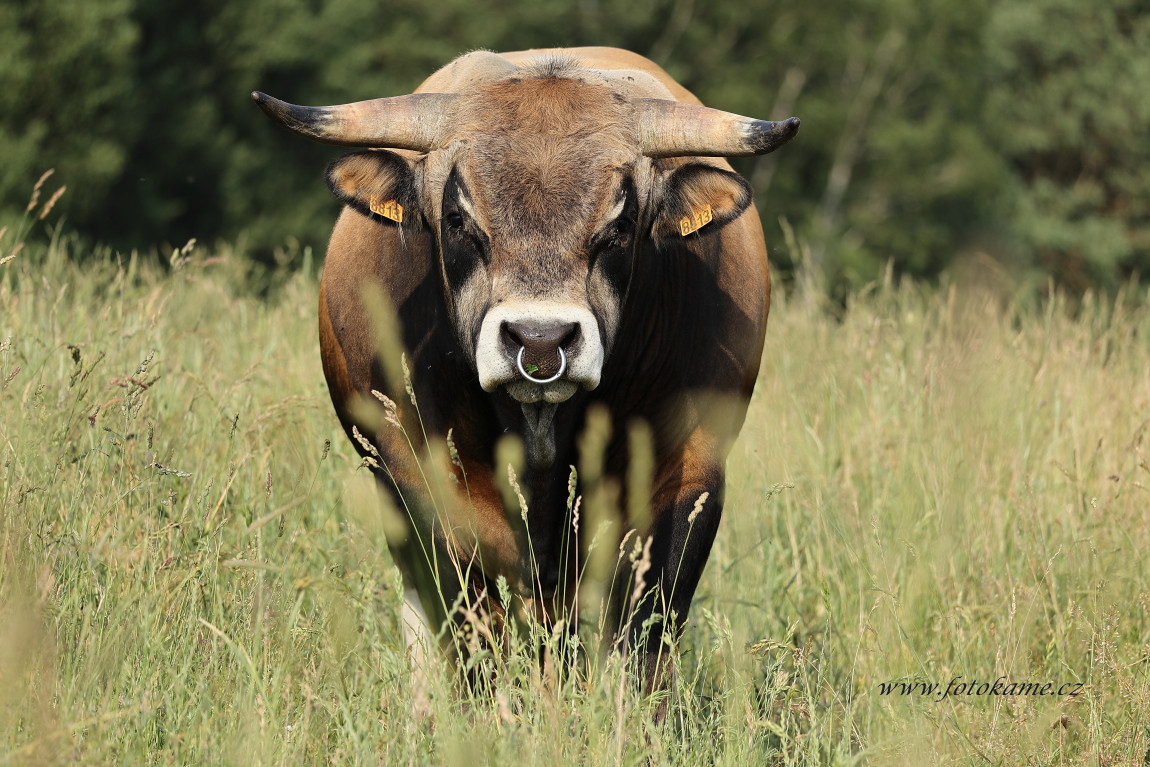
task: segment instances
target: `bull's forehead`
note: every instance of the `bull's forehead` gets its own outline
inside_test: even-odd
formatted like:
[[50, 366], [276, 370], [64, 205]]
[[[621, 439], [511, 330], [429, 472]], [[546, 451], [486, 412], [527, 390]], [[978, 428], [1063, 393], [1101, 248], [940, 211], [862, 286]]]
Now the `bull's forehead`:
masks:
[[635, 113], [628, 98], [597, 76], [575, 69], [561, 75], [555, 74], [515, 76], [482, 85], [461, 96], [456, 114], [456, 128], [463, 133], [492, 132], [513, 135], [539, 135], [550, 134], [558, 136], [601, 133], [625, 144], [635, 142]]
[[595, 225], [606, 209], [611, 208], [628, 166], [627, 157], [617, 153], [589, 152], [585, 142], [529, 137], [513, 145], [497, 135], [469, 152], [464, 171], [474, 202], [491, 228], [509, 234], [524, 235], [532, 231], [547, 232], [551, 237], [567, 230], [580, 231]]
[[634, 112], [629, 99], [603, 85], [570, 77], [511, 78], [488, 85], [465, 97], [454, 138], [468, 148], [457, 163], [476, 209], [483, 221], [502, 237], [517, 239], [542, 237], [557, 246], [570, 245], [563, 240], [582, 237], [614, 204], [624, 173], [640, 156], [636, 139]]

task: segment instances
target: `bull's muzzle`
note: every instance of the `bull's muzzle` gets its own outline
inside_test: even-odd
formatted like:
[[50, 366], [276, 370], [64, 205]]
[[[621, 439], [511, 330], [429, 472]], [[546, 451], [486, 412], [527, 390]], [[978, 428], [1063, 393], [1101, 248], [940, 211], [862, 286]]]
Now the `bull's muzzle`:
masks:
[[485, 314], [476, 342], [475, 361], [480, 386], [489, 393], [502, 388], [514, 399], [522, 403], [543, 402], [557, 404], [570, 399], [578, 389], [593, 390], [599, 384], [604, 356], [604, 351], [595, 317], [585, 306], [537, 300], [525, 301], [506, 300], [501, 302]]

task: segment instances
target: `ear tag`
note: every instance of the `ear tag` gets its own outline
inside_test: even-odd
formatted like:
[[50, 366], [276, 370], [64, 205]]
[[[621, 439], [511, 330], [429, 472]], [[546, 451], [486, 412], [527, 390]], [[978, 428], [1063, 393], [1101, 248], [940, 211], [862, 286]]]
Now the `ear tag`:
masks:
[[700, 209], [693, 210], [691, 216], [684, 217], [680, 220], [679, 224], [681, 236], [685, 237], [697, 231], [707, 224], [713, 221], [713, 214], [711, 206], [709, 204]]
[[385, 202], [377, 195], [370, 195], [368, 208], [369, 206], [370, 211], [380, 216], [399, 223], [403, 222], [403, 206], [393, 199]]

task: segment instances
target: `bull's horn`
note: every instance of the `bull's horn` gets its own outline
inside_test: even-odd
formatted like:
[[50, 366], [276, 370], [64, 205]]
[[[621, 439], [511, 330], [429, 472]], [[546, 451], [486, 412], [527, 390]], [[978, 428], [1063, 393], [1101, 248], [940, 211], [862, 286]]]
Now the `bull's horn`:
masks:
[[637, 111], [639, 144], [643, 154], [653, 158], [680, 156], [720, 156], [725, 157], [759, 155], [771, 152], [791, 139], [798, 131], [800, 120], [794, 117], [779, 122], [758, 120], [697, 105], [659, 99], [636, 99], [634, 103]]
[[299, 135], [323, 143], [347, 146], [393, 148], [427, 152], [438, 147], [442, 135], [441, 126], [451, 106], [457, 97], [453, 94], [416, 94], [371, 100], [336, 106], [312, 107], [292, 105], [259, 92], [252, 92], [252, 99], [271, 119]]

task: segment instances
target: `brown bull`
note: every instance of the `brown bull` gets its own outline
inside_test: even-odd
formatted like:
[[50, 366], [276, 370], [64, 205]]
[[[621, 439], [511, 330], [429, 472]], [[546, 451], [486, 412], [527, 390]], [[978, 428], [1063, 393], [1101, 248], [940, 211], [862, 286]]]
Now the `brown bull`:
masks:
[[[497, 593], [496, 580], [503, 575], [523, 608], [547, 620], [575, 618], [577, 587], [595, 530], [572, 519], [570, 468], [584, 463], [575, 492], [621, 510], [613, 539], [599, 542], [614, 558], [625, 532], [644, 557], [640, 568], [623, 560], [608, 596], [609, 627], [619, 646], [639, 656], [649, 688], [662, 682], [660, 651], [665, 634], [682, 626], [722, 516], [725, 456], [743, 421], [759, 368], [771, 291], [766, 249], [748, 184], [720, 157], [769, 153], [796, 134], [798, 119], [766, 123], [706, 108], [655, 64], [633, 53], [606, 48], [465, 54], [434, 74], [412, 95], [331, 107], [297, 107], [256, 92], [252, 97], [275, 121], [315, 141], [368, 148], [331, 164], [327, 183], [345, 206], [331, 236], [320, 292], [319, 323], [323, 365], [336, 411], [349, 436], [356, 422], [372, 444], [355, 443], [361, 452], [379, 451], [381, 480], [408, 514], [413, 534], [390, 544], [415, 610], [421, 602], [432, 628], [451, 618], [452, 606]], [[388, 297], [400, 320], [418, 412], [379, 355], [370, 287]], [[505, 503], [508, 468], [496, 460], [497, 444], [507, 434], [521, 438], [526, 460], [515, 473], [530, 511]], [[431, 489], [423, 463], [437, 460], [449, 428], [459, 457], [443, 469], [456, 479], [449, 492]], [[401, 428], [387, 417], [365, 425], [358, 402], [375, 390], [400, 403]], [[580, 452], [580, 435], [596, 419], [611, 423], [601, 467]]]

